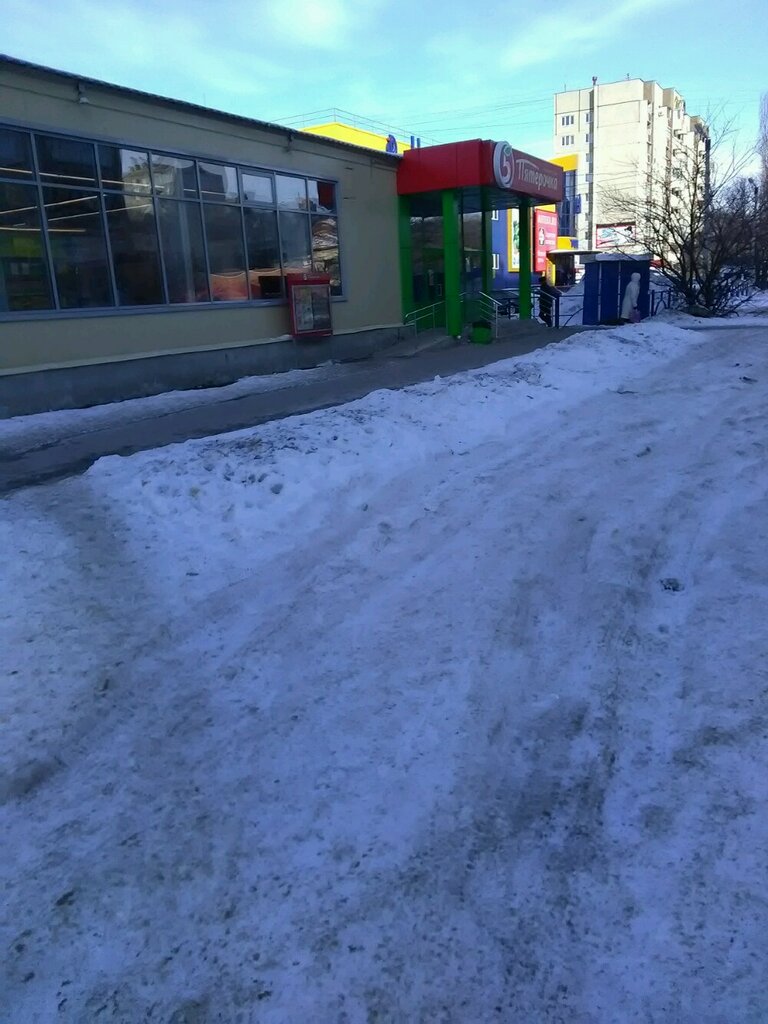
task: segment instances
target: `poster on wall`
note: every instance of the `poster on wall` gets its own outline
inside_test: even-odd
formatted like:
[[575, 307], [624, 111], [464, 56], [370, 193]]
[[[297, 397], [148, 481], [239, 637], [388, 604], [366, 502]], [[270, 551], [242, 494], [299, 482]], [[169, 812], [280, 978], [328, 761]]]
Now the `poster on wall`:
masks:
[[330, 283], [330, 275], [287, 274], [286, 279], [291, 325], [291, 332], [295, 338], [325, 337], [332, 334]]
[[635, 223], [623, 223], [625, 224], [596, 225], [596, 249], [621, 249], [635, 244]]
[[545, 272], [547, 264], [547, 252], [557, 248], [557, 234], [558, 220], [556, 211], [545, 210], [537, 208], [534, 212], [534, 223], [533, 227], [534, 237], [534, 270], [538, 273]]
[[509, 243], [508, 264], [510, 272], [519, 273], [519, 209], [510, 209], [508, 212], [509, 219], [508, 224], [509, 233], [508, 234]]

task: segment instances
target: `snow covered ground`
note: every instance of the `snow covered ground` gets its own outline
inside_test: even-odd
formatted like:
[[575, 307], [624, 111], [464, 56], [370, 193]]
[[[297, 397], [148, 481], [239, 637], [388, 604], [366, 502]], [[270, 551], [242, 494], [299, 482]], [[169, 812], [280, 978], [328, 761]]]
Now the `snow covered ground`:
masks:
[[418, 1022], [544, 1024], [764, 1024], [768, 1017], [768, 807], [768, 616], [768, 372], [765, 328], [708, 334], [648, 323], [578, 336], [518, 360], [246, 431], [99, 463], [81, 477], [17, 493], [2, 501], [0, 557], [3, 593], [2, 804], [0, 1020], [14, 1023], [351, 1024]]

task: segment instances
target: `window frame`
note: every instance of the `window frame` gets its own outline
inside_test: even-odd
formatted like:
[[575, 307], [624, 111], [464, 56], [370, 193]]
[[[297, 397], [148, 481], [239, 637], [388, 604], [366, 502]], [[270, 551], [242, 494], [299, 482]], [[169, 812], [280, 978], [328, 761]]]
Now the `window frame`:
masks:
[[[45, 185], [56, 186], [55, 181], [42, 181], [34, 135], [45, 135], [88, 144], [94, 147], [97, 183], [89, 188], [98, 191], [108, 262], [108, 275], [114, 297], [118, 294], [103, 194], [120, 192], [114, 188], [104, 187], [97, 147], [101, 145], [147, 153], [161, 264], [163, 304], [100, 307], [62, 308], [53, 271], [53, 258], [47, 230], [43, 230], [43, 245], [51, 286], [53, 308], [19, 312], [0, 312], [0, 322], [158, 314], [167, 314], [205, 309], [246, 308], [287, 305], [287, 295], [265, 299], [249, 299], [226, 302], [212, 300], [188, 303], [169, 303], [165, 262], [159, 226], [157, 200], [161, 198], [176, 202], [196, 202], [203, 221], [203, 205], [214, 200], [204, 200], [200, 191], [198, 163], [214, 163], [235, 166], [240, 197], [237, 202], [224, 204], [239, 209], [244, 246], [246, 242], [243, 210], [249, 207], [279, 211], [275, 177], [280, 175], [330, 183], [334, 187], [336, 212], [326, 215], [336, 220], [340, 287], [339, 294], [330, 296], [333, 302], [349, 301], [346, 285], [341, 181], [337, 176], [298, 170], [294, 167], [268, 166], [215, 154], [177, 148], [172, 150], [127, 138], [65, 131], [43, 123], [0, 117], [0, 126], [26, 134], [31, 140], [33, 179], [25, 179], [36, 188], [42, 216], [44, 219], [43, 190]], [[193, 160], [198, 189], [198, 198], [159, 196], [155, 193], [152, 162], [152, 154]], [[269, 204], [244, 200], [241, 176], [243, 172], [272, 178], [273, 202]], [[206, 271], [210, 287], [210, 265], [206, 238], [203, 230]], [[20, 179], [0, 174], [2, 181], [14, 182]], [[307, 218], [311, 238], [311, 210], [303, 211]], [[87, 186], [66, 186], [87, 191]], [[282, 254], [278, 215], [278, 238]], [[286, 274], [281, 265], [281, 279]]]

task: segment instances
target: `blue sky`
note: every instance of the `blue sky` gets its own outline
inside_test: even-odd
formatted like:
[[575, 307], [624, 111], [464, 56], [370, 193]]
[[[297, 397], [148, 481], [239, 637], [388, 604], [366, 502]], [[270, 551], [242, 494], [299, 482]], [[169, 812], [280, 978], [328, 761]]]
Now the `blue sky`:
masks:
[[719, 112], [720, 118], [735, 119], [741, 149], [751, 146], [757, 131], [759, 93], [768, 89], [768, 0], [562, 0], [536, 4], [514, 0], [249, 0], [122, 0], [0, 0], [1, 49], [13, 56], [153, 92], [269, 120], [281, 120], [336, 106], [421, 135], [425, 142], [474, 137], [502, 138], [544, 157], [551, 153], [552, 92], [564, 88], [588, 87], [594, 74], [604, 83], [629, 76], [652, 79], [683, 92], [691, 113]]

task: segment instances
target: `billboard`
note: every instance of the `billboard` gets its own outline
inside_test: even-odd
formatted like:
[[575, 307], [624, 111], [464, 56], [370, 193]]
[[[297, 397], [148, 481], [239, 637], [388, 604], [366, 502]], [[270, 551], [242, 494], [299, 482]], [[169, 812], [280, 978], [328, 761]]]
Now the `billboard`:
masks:
[[635, 223], [623, 223], [621, 224], [605, 224], [596, 226], [596, 238], [595, 247], [599, 249], [623, 249], [634, 245], [636, 241], [635, 228]]
[[533, 232], [534, 272], [543, 273], [547, 267], [547, 251], [557, 249], [557, 239], [558, 219], [556, 211], [545, 210], [536, 208], [534, 212]]

